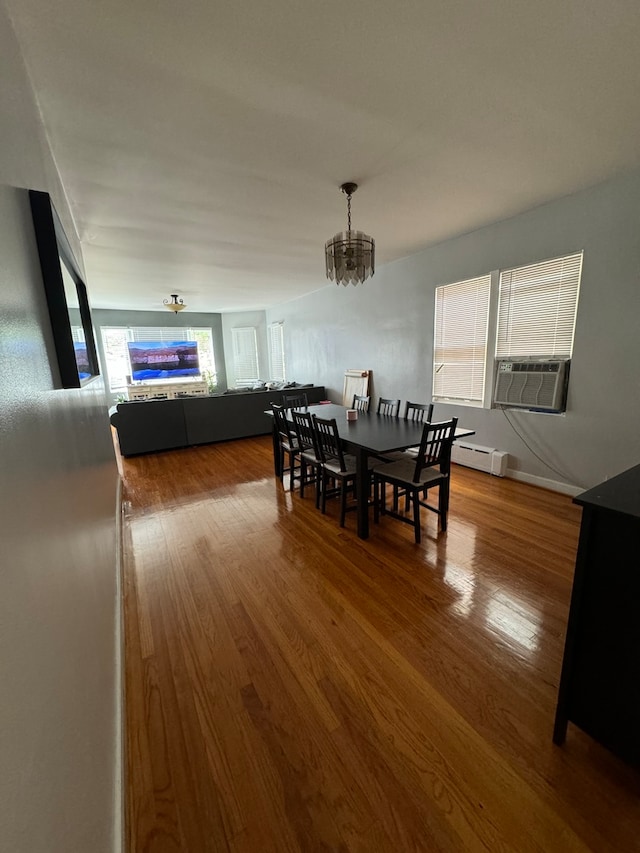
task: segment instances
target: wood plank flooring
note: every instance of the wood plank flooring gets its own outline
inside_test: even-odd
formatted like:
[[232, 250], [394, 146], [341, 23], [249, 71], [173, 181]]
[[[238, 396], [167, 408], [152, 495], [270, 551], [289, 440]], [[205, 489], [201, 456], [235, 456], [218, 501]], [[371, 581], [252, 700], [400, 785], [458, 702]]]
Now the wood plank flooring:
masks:
[[348, 514], [344, 531], [338, 527], [336, 501], [324, 516], [315, 510], [312, 489], [304, 500], [284, 490], [273, 474], [270, 437], [124, 459], [126, 710], [128, 762], [128, 843], [130, 851], [207, 853], [211, 851], [394, 851], [631, 851], [640, 849], [640, 775], [571, 725], [565, 747], [554, 747], [551, 738], [580, 515], [568, 497], [454, 466], [448, 532], [437, 536], [436, 517], [426, 512], [422, 545], [416, 546], [411, 527], [384, 517], [365, 543], [355, 536], [355, 513]]

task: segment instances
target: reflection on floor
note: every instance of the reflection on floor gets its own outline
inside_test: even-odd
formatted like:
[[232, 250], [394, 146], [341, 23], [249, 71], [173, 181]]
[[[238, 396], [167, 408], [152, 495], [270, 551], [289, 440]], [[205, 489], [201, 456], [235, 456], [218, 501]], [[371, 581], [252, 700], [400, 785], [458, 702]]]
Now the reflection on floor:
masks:
[[130, 850], [300, 851], [633, 850], [640, 835], [640, 776], [572, 726], [564, 748], [552, 746], [551, 736], [580, 515], [570, 498], [454, 466], [448, 532], [437, 536], [435, 515], [424, 519], [422, 546], [415, 546], [411, 528], [384, 517], [365, 543], [355, 536], [355, 514], [348, 515], [344, 531], [337, 526], [337, 505], [321, 516], [312, 498], [286, 492], [273, 476], [270, 437], [122, 460], [126, 517], [126, 666]]

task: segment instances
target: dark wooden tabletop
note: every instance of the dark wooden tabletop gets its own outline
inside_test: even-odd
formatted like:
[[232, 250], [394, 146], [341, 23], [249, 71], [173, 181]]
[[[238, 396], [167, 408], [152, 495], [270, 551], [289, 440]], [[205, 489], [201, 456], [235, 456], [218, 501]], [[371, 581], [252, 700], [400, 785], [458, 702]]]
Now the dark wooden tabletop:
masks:
[[[374, 453], [383, 453], [419, 445], [422, 435], [424, 424], [411, 420], [372, 413], [359, 413], [356, 421], [347, 421], [346, 414], [348, 408], [334, 404], [320, 404], [315, 406], [310, 406], [304, 411], [309, 411], [321, 418], [328, 419], [335, 418], [340, 436], [346, 444], [359, 447]], [[472, 435], [475, 431], [460, 427], [456, 431], [456, 438]]]

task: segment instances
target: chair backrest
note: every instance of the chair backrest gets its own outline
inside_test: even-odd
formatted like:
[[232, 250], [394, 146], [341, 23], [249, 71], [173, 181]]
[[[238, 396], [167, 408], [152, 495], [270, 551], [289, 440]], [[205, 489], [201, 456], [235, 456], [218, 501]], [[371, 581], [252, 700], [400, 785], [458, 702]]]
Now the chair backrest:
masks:
[[421, 472], [424, 468], [438, 466], [443, 474], [448, 474], [450, 469], [451, 453], [451, 448], [455, 435], [458, 418], [453, 418], [447, 422], [435, 423], [425, 422], [418, 454], [416, 458], [416, 465], [414, 471], [413, 482], [419, 482]]
[[334, 419], [322, 419], [313, 414], [313, 421], [316, 432], [317, 449], [319, 457], [323, 463], [332, 462], [337, 463], [341, 471], [346, 471], [346, 467], [336, 420]]
[[285, 442], [290, 446], [293, 444], [293, 433], [290, 425], [285, 413], [285, 407], [272, 402], [271, 407], [274, 417], [276, 428], [281, 440]]
[[315, 429], [311, 413], [304, 412], [300, 412], [293, 410], [291, 413], [298, 442], [299, 447], [303, 453], [312, 453], [319, 458]]
[[295, 408], [308, 408], [308, 400], [306, 392], [300, 392], [302, 393], [290, 394], [282, 393], [281, 398], [283, 407], [288, 409]]
[[427, 404], [415, 403], [408, 401], [405, 406], [404, 418], [407, 420], [412, 420], [418, 422], [432, 422], [433, 412], [433, 403]]
[[352, 408], [358, 411], [367, 412], [369, 411], [370, 400], [370, 396], [367, 396], [354, 394], [352, 404]]
[[377, 412], [379, 414], [397, 417], [399, 413], [400, 405], [400, 399], [388, 399], [380, 397], [378, 401]]

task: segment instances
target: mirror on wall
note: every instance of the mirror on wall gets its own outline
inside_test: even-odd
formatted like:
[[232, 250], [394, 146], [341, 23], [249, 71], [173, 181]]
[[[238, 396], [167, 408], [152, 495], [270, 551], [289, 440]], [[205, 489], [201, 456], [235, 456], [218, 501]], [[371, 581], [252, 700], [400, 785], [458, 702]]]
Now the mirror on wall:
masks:
[[81, 388], [100, 374], [86, 286], [58, 216], [48, 193], [29, 189], [30, 203], [48, 308], [51, 321], [61, 388]]

